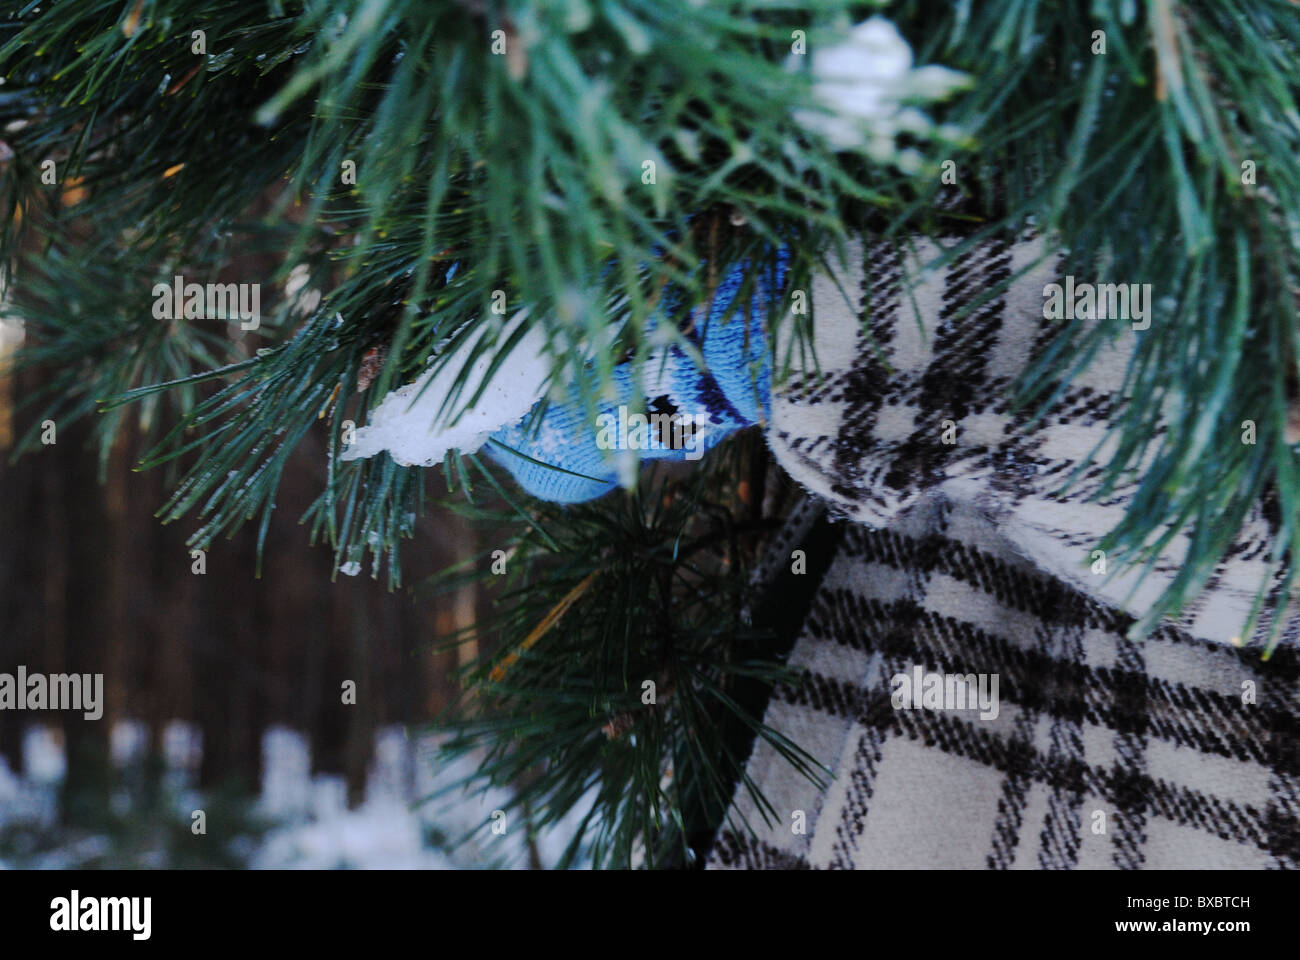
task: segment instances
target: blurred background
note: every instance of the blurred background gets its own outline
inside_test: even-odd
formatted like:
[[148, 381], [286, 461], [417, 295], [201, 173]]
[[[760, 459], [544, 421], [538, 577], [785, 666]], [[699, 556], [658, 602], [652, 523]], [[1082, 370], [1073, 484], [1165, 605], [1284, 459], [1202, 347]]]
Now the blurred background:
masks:
[[[18, 400], [40, 387], [26, 373], [0, 381], [0, 672], [104, 673], [104, 715], [94, 722], [73, 711], [0, 711], [0, 867], [243, 866], [367, 867], [542, 867], [558, 858], [554, 843], [520, 828], [493, 835], [489, 820], [501, 797], [451, 792], [421, 803], [471, 771], [439, 768], [428, 726], [458, 695], [457, 666], [477, 654], [471, 645], [439, 650], [451, 632], [474, 621], [481, 598], [472, 587], [432, 601], [368, 578], [337, 573], [329, 549], [313, 547], [299, 519], [317, 494], [325, 462], [324, 433], [305, 442], [286, 473], [257, 577], [253, 524], [208, 551], [205, 574], [195, 574], [183, 524], [166, 526], [154, 517], [168, 490], [165, 470], [131, 472], [141, 444], [130, 430], [116, 442], [101, 483], [88, 424], [57, 425], [56, 442], [10, 463], [14, 439], [30, 425]], [[456, 515], [427, 516], [403, 555], [407, 585], [476, 551], [478, 532]], [[23, 333], [15, 321], [0, 320], [0, 355], [13, 351]], [[355, 682], [355, 705], [342, 702], [344, 682]], [[194, 811], [202, 809], [207, 833], [195, 834]]]

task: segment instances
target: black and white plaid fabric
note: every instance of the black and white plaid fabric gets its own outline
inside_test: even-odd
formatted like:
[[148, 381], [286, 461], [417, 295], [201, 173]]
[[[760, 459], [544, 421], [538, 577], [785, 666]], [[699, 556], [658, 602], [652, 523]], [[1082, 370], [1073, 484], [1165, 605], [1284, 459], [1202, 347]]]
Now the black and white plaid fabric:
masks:
[[[861, 248], [839, 284], [862, 299], [834, 312], [835, 283], [815, 291], [817, 350], [826, 378], [793, 384], [775, 398], [767, 436], [781, 464], [834, 515], [848, 520], [790, 659], [807, 682], [777, 690], [764, 718], [834, 771], [828, 789], [817, 789], [760, 740], [746, 769], [782, 819], [766, 823], [743, 788], [735, 801], [749, 828], [729, 825], [717, 838], [708, 863], [723, 868], [1291, 868], [1300, 866], [1300, 670], [1294, 622], [1283, 626], [1284, 643], [1269, 659], [1236, 636], [1265, 571], [1270, 525], [1267, 509], [1257, 510], [1203, 596], [1184, 617], [1143, 640], [1128, 640], [1128, 628], [1175, 572], [1187, 540], [1173, 542], [1149, 578], [1096, 576], [1091, 561], [1098, 538], [1114, 526], [1133, 486], [1091, 503], [1099, 468], [1063, 498], [1053, 493], [1105, 435], [1136, 334], [1129, 333], [1071, 384], [1047, 419], [1031, 429], [1008, 410], [1005, 390], [1054, 331], [1043, 317], [1043, 284], [1059, 280], [1057, 262], [1046, 258], [986, 305], [958, 318], [956, 308], [1042, 256], [1036, 241], [991, 244], [932, 275], [916, 266], [940, 251], [922, 242], [913, 259], [884, 246]], [[895, 706], [895, 676], [922, 674], [998, 677], [997, 710]], [[794, 518], [772, 555], [787, 564], [815, 508]], [[861, 317], [866, 316], [879, 353], [862, 337]]]

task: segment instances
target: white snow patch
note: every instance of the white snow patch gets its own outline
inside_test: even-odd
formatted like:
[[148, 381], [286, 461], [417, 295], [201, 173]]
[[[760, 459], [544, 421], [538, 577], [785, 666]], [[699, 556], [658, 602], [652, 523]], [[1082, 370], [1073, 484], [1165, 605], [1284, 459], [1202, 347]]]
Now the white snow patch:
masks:
[[[460, 781], [479, 768], [483, 755], [466, 756], [449, 763], [439, 760], [440, 737], [429, 735], [410, 736], [399, 726], [376, 732], [374, 759], [367, 778], [364, 802], [356, 809], [347, 809], [345, 780], [337, 775], [311, 775], [310, 744], [305, 734], [274, 726], [263, 737], [263, 777], [256, 809], [276, 825], [260, 838], [237, 837], [232, 848], [250, 868], [369, 869], [435, 869], [528, 868], [529, 862], [528, 830], [517, 809], [508, 813], [504, 835], [491, 830], [491, 811], [507, 809], [510, 792], [502, 787], [468, 792], [454, 788], [427, 803], [423, 799]], [[66, 772], [65, 750], [57, 730], [36, 725], [24, 732], [25, 779], [15, 775], [0, 757], [0, 828], [57, 827], [59, 785]], [[192, 786], [201, 756], [201, 731], [185, 722], [173, 721], [164, 729], [163, 750], [169, 783], [175, 791], [173, 814], [183, 822], [206, 801]], [[112, 854], [108, 837], [70, 835], [57, 848], [14, 864], [0, 861], [0, 870], [15, 865], [43, 869], [74, 867]], [[595, 787], [556, 827], [538, 832], [533, 842], [542, 867], [555, 867], [596, 797]], [[146, 741], [145, 727], [132, 721], [111, 732], [115, 763], [137, 760]], [[168, 867], [161, 849], [154, 857], [159, 868]]]
[[[467, 454], [476, 452], [496, 429], [519, 422], [542, 396], [552, 368], [546, 356], [547, 339], [541, 325], [534, 325], [510, 351], [488, 381], [488, 372], [497, 350], [490, 347], [473, 362], [457, 401], [443, 406], [474, 349], [493, 333], [485, 330], [479, 337], [467, 340], [448, 355], [439, 359], [414, 382], [390, 392], [369, 414], [369, 424], [356, 430], [352, 443], [340, 454], [343, 460], [367, 458], [386, 450], [402, 465], [432, 466], [441, 463], [449, 450], [455, 449]], [[527, 320], [527, 309], [516, 314], [495, 339], [498, 346], [506, 343]], [[456, 418], [457, 409], [474, 396], [485, 381], [489, 384], [474, 407]]]
[[[812, 132], [822, 134], [836, 151], [863, 150], [876, 162], [893, 163], [906, 172], [914, 172], [921, 158], [914, 150], [896, 151], [895, 138], [902, 132], [925, 134], [932, 128], [929, 119], [918, 110], [904, 106], [907, 100], [940, 100], [968, 83], [967, 75], [941, 66], [929, 66], [913, 69], [913, 51], [892, 22], [882, 17], [873, 17], [854, 27], [844, 42], [813, 51], [810, 67], [814, 81], [813, 94], [829, 112], [802, 110], [795, 114], [795, 120]], [[788, 64], [793, 67], [800, 58], [792, 56]]]

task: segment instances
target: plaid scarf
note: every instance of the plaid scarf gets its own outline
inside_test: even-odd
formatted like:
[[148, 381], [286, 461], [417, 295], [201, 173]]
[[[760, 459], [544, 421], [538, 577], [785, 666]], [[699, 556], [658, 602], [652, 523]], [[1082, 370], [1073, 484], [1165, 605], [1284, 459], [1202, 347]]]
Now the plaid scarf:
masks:
[[[1187, 538], [1175, 538], [1145, 581], [1134, 571], [1108, 578], [1096, 574], [1096, 540], [1117, 523], [1138, 480], [1093, 503], [1102, 470], [1094, 465], [1064, 498], [1054, 493], [1100, 443], [1094, 462], [1104, 464], [1114, 447], [1103, 442], [1137, 333], [1128, 332], [1061, 393], [1049, 415], [1035, 425], [1010, 410], [1006, 390], [1058, 330], [1044, 315], [1044, 284], [1060, 281], [1061, 264], [1049, 257], [974, 311], [962, 307], [1041, 257], [1037, 241], [1018, 238], [986, 244], [936, 273], [919, 269], [940, 247], [923, 241], [909, 257], [882, 243], [859, 247], [844, 272], [817, 280], [816, 350], [826, 377], [801, 379], [774, 393], [768, 439], [780, 464], [814, 496], [771, 550], [772, 565], [789, 565], [826, 508], [839, 519], [836, 551], [823, 573], [790, 659], [805, 681], [776, 689], [765, 722], [814, 754], [834, 775], [824, 788], [803, 779], [760, 739], [746, 771], [779, 815], [766, 821], [743, 787], [735, 795], [740, 821], [722, 828], [708, 857], [711, 868], [1288, 868], [1300, 866], [1300, 620], [1284, 624], [1282, 646], [1265, 662], [1258, 647], [1233, 644], [1266, 569], [1273, 520], [1262, 503], [1195, 605], [1144, 640], [1129, 639], [1129, 629], [1179, 569]], [[998, 682], [996, 716], [950, 695], [993, 676]], [[919, 677], [947, 682], [932, 702], [904, 692]], [[874, 347], [859, 327], [865, 313]]]

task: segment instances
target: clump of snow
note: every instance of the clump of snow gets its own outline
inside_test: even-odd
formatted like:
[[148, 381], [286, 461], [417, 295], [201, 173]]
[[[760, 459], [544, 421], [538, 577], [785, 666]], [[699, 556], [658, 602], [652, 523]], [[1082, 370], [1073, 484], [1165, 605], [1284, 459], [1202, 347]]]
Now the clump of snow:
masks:
[[125, 720], [115, 723], [110, 730], [110, 755], [112, 763], [118, 767], [126, 766], [144, 756], [148, 745], [148, 727], [141, 721]]
[[28, 779], [37, 784], [51, 784], [63, 779], [66, 773], [66, 760], [61, 731], [41, 724], [28, 727], [23, 734], [23, 760]]
[[[496, 336], [495, 347], [490, 346], [473, 363], [456, 402], [447, 403], [457, 379], [478, 344], [491, 344], [492, 331], [485, 330], [478, 338], [468, 338], [445, 358], [441, 357], [413, 383], [392, 391], [370, 412], [368, 424], [356, 430], [353, 441], [341, 453], [342, 460], [365, 459], [387, 450], [399, 464], [429, 466], [441, 463], [449, 450], [455, 449], [467, 454], [476, 452], [495, 430], [519, 422], [542, 396], [552, 368], [545, 354], [547, 340], [539, 324], [528, 330], [488, 380], [489, 370], [497, 352], [527, 321], [527, 310], [522, 310]], [[458, 413], [486, 381], [488, 385], [477, 403], [457, 417]]]
[[[913, 51], [892, 22], [876, 16], [854, 27], [845, 42], [812, 51], [811, 64], [814, 96], [826, 110], [800, 110], [794, 118], [810, 131], [823, 135], [836, 151], [863, 150], [877, 162], [894, 164], [906, 172], [916, 172], [921, 164], [921, 154], [911, 148], [898, 152], [895, 141], [899, 133], [928, 134], [934, 127], [922, 111], [904, 105], [906, 101], [938, 100], [967, 85], [970, 79], [965, 74], [940, 66], [913, 67]], [[791, 56], [791, 67], [801, 58]]]
[[168, 722], [164, 728], [162, 740], [162, 748], [167, 768], [179, 771], [197, 771], [201, 762], [203, 736], [199, 727], [176, 719]]

